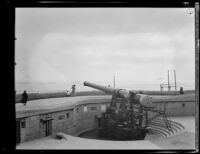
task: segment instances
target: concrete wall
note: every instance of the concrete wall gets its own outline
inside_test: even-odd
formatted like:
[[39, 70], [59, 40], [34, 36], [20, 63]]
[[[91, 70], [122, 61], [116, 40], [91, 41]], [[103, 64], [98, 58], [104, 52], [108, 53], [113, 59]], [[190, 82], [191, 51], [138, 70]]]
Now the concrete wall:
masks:
[[[46, 125], [41, 121], [47, 119], [52, 119], [52, 131], [51, 129], [52, 134], [54, 134], [58, 132], [63, 132], [68, 134], [77, 136], [81, 133], [88, 130], [93, 129], [97, 127], [97, 121], [95, 117], [101, 117], [101, 113], [106, 111], [105, 110], [105, 106], [109, 106], [110, 102], [104, 102], [100, 103], [81, 104], [77, 105], [73, 108], [67, 110], [55, 112], [28, 117], [22, 118], [20, 119], [21, 123], [21, 142], [23, 142], [38, 138], [41, 138], [46, 136]], [[190, 116], [195, 114], [195, 102], [191, 102], [187, 101], [189, 102], [155, 102], [157, 110], [161, 110], [165, 111], [167, 116]], [[22, 128], [22, 124], [24, 120], [25, 122], [25, 128]], [[149, 117], [151, 116], [150, 114]]]
[[[108, 103], [104, 103], [84, 104], [75, 106], [75, 108], [57, 112], [53, 112], [51, 113], [28, 117], [22, 118], [20, 119], [21, 123], [21, 142], [23, 142], [38, 138], [41, 138], [46, 136], [46, 123], [43, 123], [43, 120], [52, 119], [51, 121], [52, 129], [51, 127], [51, 132], [52, 134], [56, 134], [58, 132], [63, 132], [68, 134], [77, 136], [81, 133], [85, 131], [93, 129], [97, 127], [97, 122], [96, 117], [100, 117], [102, 112], [105, 112], [106, 106], [108, 106], [109, 101]], [[24, 123], [25, 121], [25, 128], [22, 128], [22, 123]]]
[[76, 107], [74, 111], [76, 112], [75, 115], [75, 125], [76, 131], [75, 135], [77, 136], [81, 133], [87, 130], [88, 130], [92, 129], [97, 128], [98, 124], [97, 122], [97, 118], [95, 117], [101, 117], [101, 113], [105, 111], [104, 108], [104, 107], [102, 109], [102, 106], [105, 106], [104, 104], [89, 104], [85, 105], [80, 105]]
[[[21, 130], [21, 142], [27, 141], [30, 140], [37, 138], [41, 137], [40, 136], [40, 129], [39, 116], [34, 116], [30, 117], [24, 118], [20, 120]], [[25, 127], [23, 129], [23, 123], [25, 123]]]
[[74, 115], [73, 114], [73, 109], [70, 110], [69, 110], [58, 112], [52, 113], [52, 119], [53, 117], [52, 124], [52, 134], [54, 134], [58, 132], [62, 132], [66, 133], [73, 134], [74, 127], [73, 124]]
[[160, 110], [165, 111], [166, 115], [169, 116], [194, 116], [195, 114], [195, 101], [184, 101], [186, 102], [182, 101], [181, 102], [177, 101], [171, 101], [169, 102], [157, 102], [155, 103], [156, 107], [156, 109]]

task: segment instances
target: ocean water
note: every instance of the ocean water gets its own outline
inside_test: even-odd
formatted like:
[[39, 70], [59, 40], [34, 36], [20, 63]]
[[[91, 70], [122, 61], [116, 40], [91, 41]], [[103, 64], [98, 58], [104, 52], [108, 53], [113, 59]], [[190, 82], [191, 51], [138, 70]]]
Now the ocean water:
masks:
[[[16, 93], [21, 93], [25, 90], [30, 93], [36, 93], [55, 92], [66, 92], [67, 90], [71, 91], [71, 88], [72, 84], [68, 83], [58, 82], [60, 83], [48, 82], [47, 83], [41, 82], [30, 83], [26, 82], [22, 82], [18, 83], [15, 83], [15, 87]], [[138, 84], [127, 82], [118, 82], [120, 83], [116, 83], [115, 89], [116, 88], [131, 90], [154, 90], [159, 91], [160, 89], [160, 84]], [[94, 90], [94, 89], [83, 85], [83, 83], [80, 83], [80, 82], [76, 84], [76, 91], [85, 91]], [[180, 85], [178, 85], [178, 89], [177, 87], [178, 90], [180, 86], [184, 86], [184, 90], [191, 90], [195, 89], [194, 85], [188, 84]], [[105, 86], [109, 84], [99, 84]], [[174, 90], [173, 88], [170, 90]], [[113, 87], [112, 84], [111, 87]]]

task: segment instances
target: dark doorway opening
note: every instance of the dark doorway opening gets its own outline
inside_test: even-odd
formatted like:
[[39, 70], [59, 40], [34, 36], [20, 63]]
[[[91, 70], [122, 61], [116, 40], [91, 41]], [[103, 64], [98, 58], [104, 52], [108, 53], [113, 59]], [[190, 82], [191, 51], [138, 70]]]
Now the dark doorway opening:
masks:
[[19, 144], [21, 140], [20, 127], [20, 120], [17, 120], [16, 123], [16, 144]]
[[101, 128], [102, 126], [102, 119], [101, 118], [97, 118], [97, 128]]
[[52, 134], [52, 121], [51, 120], [47, 120], [46, 123], [46, 129], [45, 136], [48, 136]]

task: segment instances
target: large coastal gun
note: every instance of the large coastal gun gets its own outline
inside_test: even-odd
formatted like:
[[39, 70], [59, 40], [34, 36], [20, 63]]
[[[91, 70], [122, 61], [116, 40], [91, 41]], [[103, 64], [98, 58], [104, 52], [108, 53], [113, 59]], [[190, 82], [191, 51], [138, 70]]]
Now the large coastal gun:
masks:
[[143, 106], [149, 108], [150, 108], [154, 107], [154, 105], [151, 100], [151, 97], [147, 95], [141, 94], [137, 94], [131, 91], [128, 91], [124, 89], [119, 89], [103, 86], [96, 84], [84, 81], [84, 86], [86, 86], [94, 88], [104, 92], [107, 93], [111, 94], [113, 96], [113, 100], [117, 98], [119, 98], [123, 99], [127, 101], [131, 100], [135, 102], [133, 103], [138, 103]]
[[[137, 93], [132, 91], [128, 91], [124, 89], [118, 89], [100, 85], [84, 81], [84, 86], [86, 86], [97, 89], [106, 93], [112, 95], [112, 99], [110, 105], [108, 106], [106, 111], [102, 116], [100, 120], [101, 122], [99, 130], [100, 129], [101, 130], [99, 134], [104, 138], [107, 138], [117, 140], [125, 140], [129, 139], [134, 140], [142, 140], [144, 139], [146, 134], [149, 130], [149, 126], [154, 119], [161, 116], [164, 118], [165, 124], [168, 130], [171, 131], [171, 126], [168, 121], [165, 115], [165, 113], [155, 109], [155, 105], [152, 102], [152, 100], [150, 96], [142, 94]], [[148, 118], [149, 112], [150, 112], [156, 115], [149, 117]]]

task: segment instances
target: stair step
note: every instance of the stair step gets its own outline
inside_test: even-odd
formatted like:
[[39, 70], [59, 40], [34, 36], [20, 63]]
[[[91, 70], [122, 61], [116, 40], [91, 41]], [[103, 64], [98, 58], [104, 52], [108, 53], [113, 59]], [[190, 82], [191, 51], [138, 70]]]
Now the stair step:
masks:
[[171, 135], [171, 132], [173, 135], [173, 132], [169, 131], [168, 129], [157, 126], [152, 125], [151, 128], [154, 129], [154, 128], [163, 132], [168, 133], [166, 134]]
[[[178, 125], [184, 129], [185, 127], [181, 124], [177, 122], [170, 120], [168, 120], [170, 124], [171, 123]], [[161, 119], [157, 118], [157, 119], [152, 120], [155, 121], [159, 121], [164, 123], [163, 119]]]
[[[173, 122], [170, 122], [171, 127], [175, 129], [177, 133], [177, 128], [179, 131], [184, 130], [184, 126], [181, 125]], [[150, 123], [150, 125], [153, 124], [154, 125], [155, 124], [160, 125], [164, 125], [162, 126], [167, 128], [166, 124], [163, 122], [154, 121]]]
[[164, 137], [169, 137], [167, 136], [169, 135], [164, 132], [158, 129], [153, 128], [151, 129], [153, 133], [159, 134], [163, 136]]
[[185, 129], [185, 127], [181, 124], [177, 122], [175, 122], [171, 120], [167, 120], [169, 123], [172, 130], [173, 131], [169, 131], [169, 129], [168, 128], [165, 120], [161, 118], [156, 118], [150, 122], [149, 125], [150, 126], [153, 133], [159, 134], [164, 137], [168, 137], [170, 136], [178, 133]]
[[[175, 130], [177, 133], [179, 129], [180, 132], [182, 130], [179, 126], [172, 124], [171, 123], [172, 130]], [[150, 125], [155, 125], [166, 128], [168, 127], [164, 124], [162, 123], [158, 123], [154, 122], [156, 123], [152, 122], [154, 123], [150, 123]], [[177, 131], [177, 129], [178, 129], [178, 130]]]

